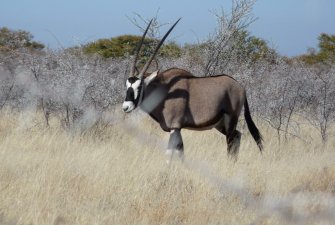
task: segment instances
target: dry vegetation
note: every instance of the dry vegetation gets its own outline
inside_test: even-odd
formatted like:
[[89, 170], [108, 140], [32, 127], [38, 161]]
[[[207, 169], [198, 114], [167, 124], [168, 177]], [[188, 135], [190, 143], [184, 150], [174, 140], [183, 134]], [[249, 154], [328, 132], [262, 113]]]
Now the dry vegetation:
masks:
[[113, 112], [104, 118], [109, 122], [107, 126], [100, 124], [81, 134], [62, 129], [55, 118], [50, 122], [51, 126], [46, 130], [41, 116], [37, 118], [35, 112], [18, 114], [6, 111], [1, 113], [0, 126], [0, 224], [72, 224], [256, 224], [334, 224], [335, 218], [335, 164], [334, 139], [330, 139], [326, 144], [322, 145], [318, 132], [301, 121], [302, 134], [307, 142], [299, 139], [291, 138], [279, 148], [275, 131], [264, 123], [256, 120], [264, 136], [266, 146], [264, 153], [260, 154], [255, 144], [247, 131], [241, 127], [243, 134], [239, 159], [235, 164], [226, 157], [225, 139], [216, 131], [201, 132], [183, 131], [186, 159], [184, 164], [175, 159], [170, 167], [165, 164], [164, 151], [168, 136], [164, 133], [147, 117], [138, 112], [125, 118], [121, 113]]
[[[236, 164], [227, 158], [225, 138], [215, 130], [205, 132], [183, 131], [186, 158], [183, 164], [176, 158], [169, 167], [165, 162], [164, 152], [169, 138], [149, 117], [140, 112], [124, 115], [119, 105], [125, 97], [125, 80], [128, 76], [131, 59], [127, 53], [124, 57], [107, 59], [97, 55], [86, 55], [81, 47], [55, 50], [48, 49], [42, 50], [43, 45], [32, 42], [29, 32], [2, 29], [3, 33], [0, 54], [0, 225], [24, 224], [29, 225], [50, 224], [54, 225], [117, 224], [263, 224], [335, 224], [335, 71], [334, 62], [330, 60], [313, 65], [306, 64], [298, 58], [290, 59], [281, 56], [262, 39], [251, 36], [247, 28], [255, 19], [251, 10], [256, 0], [233, 0], [231, 11], [213, 12], [218, 24], [207, 39], [196, 44], [183, 47], [180, 55], [171, 58], [158, 57], [160, 71], [174, 67], [188, 70], [197, 76], [207, 76], [215, 74], [230, 74], [246, 87], [253, 116], [265, 139], [265, 151], [261, 155], [241, 120], [240, 129], [243, 133], [239, 158]], [[153, 26], [148, 37], [159, 39], [160, 23], [154, 18]], [[132, 23], [141, 28], [149, 22], [140, 17], [140, 25], [135, 18]]]

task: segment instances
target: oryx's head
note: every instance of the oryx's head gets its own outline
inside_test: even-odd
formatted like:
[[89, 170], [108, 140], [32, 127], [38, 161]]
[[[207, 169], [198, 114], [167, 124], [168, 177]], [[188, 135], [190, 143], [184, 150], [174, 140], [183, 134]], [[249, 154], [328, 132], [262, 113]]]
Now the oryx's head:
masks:
[[164, 42], [167, 37], [179, 21], [179, 18], [174, 24], [168, 31], [164, 36], [156, 47], [155, 50], [140, 72], [138, 73], [137, 66], [136, 68], [137, 61], [141, 47], [145, 38], [146, 34], [150, 27], [152, 20], [149, 23], [146, 29], [136, 50], [136, 54], [130, 71], [130, 76], [126, 82], [126, 96], [122, 106], [123, 111], [128, 113], [135, 109], [142, 101], [143, 93], [145, 86], [149, 84], [157, 75], [158, 71], [155, 72], [148, 76], [147, 75], [144, 79], [144, 75], [155, 57], [159, 49]]

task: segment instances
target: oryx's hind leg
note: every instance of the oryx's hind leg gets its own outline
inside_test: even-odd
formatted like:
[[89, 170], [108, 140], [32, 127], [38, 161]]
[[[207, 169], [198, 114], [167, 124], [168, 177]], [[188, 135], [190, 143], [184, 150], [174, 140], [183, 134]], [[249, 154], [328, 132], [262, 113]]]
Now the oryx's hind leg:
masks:
[[238, 156], [239, 149], [241, 137], [241, 134], [236, 128], [238, 120], [236, 117], [231, 117], [227, 115], [225, 115], [223, 122], [220, 126], [216, 127], [216, 129], [226, 136], [227, 146], [227, 153], [229, 157], [236, 161]]
[[231, 135], [227, 136], [226, 135], [227, 143], [228, 147], [227, 148], [228, 156], [230, 157], [236, 161], [238, 156], [240, 144], [241, 137], [241, 133], [238, 130], [234, 130]]
[[180, 129], [172, 129], [170, 133], [169, 143], [168, 144], [168, 148], [166, 152], [167, 159], [167, 163], [170, 164], [174, 154], [177, 154], [182, 161], [183, 161], [184, 157], [184, 151], [182, 138], [181, 134]]

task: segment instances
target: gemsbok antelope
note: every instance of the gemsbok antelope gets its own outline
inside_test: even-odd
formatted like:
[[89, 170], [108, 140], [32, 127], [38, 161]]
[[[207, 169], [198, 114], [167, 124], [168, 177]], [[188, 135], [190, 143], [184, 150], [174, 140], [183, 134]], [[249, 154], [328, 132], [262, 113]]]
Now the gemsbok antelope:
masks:
[[243, 106], [245, 119], [249, 130], [261, 152], [263, 148], [262, 143], [262, 137], [258, 129], [252, 120], [244, 87], [231, 77], [227, 75], [220, 75], [208, 77], [197, 77], [182, 69], [174, 68], [168, 69], [162, 72], [156, 71], [150, 74], [145, 73], [166, 38], [180, 20], [179, 18], [175, 23], [168, 31], [160, 41], [154, 52], [139, 73], [136, 66], [140, 50], [147, 32], [151, 24], [151, 20], [147, 27], [136, 50], [136, 54], [130, 72], [130, 76], [126, 82], [126, 96], [122, 106], [123, 111], [128, 113], [139, 107], [150, 115], [161, 127], [165, 132], [170, 132], [170, 136], [166, 153], [168, 157], [167, 162], [171, 161], [174, 152], [183, 160], [184, 148], [180, 129], [206, 130], [214, 128], [226, 136], [228, 155], [236, 159], [238, 154], [241, 136], [241, 134], [236, 128], [239, 116]]

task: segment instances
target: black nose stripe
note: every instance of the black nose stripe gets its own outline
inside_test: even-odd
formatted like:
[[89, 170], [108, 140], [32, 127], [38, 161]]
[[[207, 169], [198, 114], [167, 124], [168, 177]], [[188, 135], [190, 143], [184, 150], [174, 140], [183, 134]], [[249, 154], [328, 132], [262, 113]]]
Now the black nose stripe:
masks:
[[134, 91], [132, 87], [130, 87], [127, 89], [125, 101], [134, 101]]

